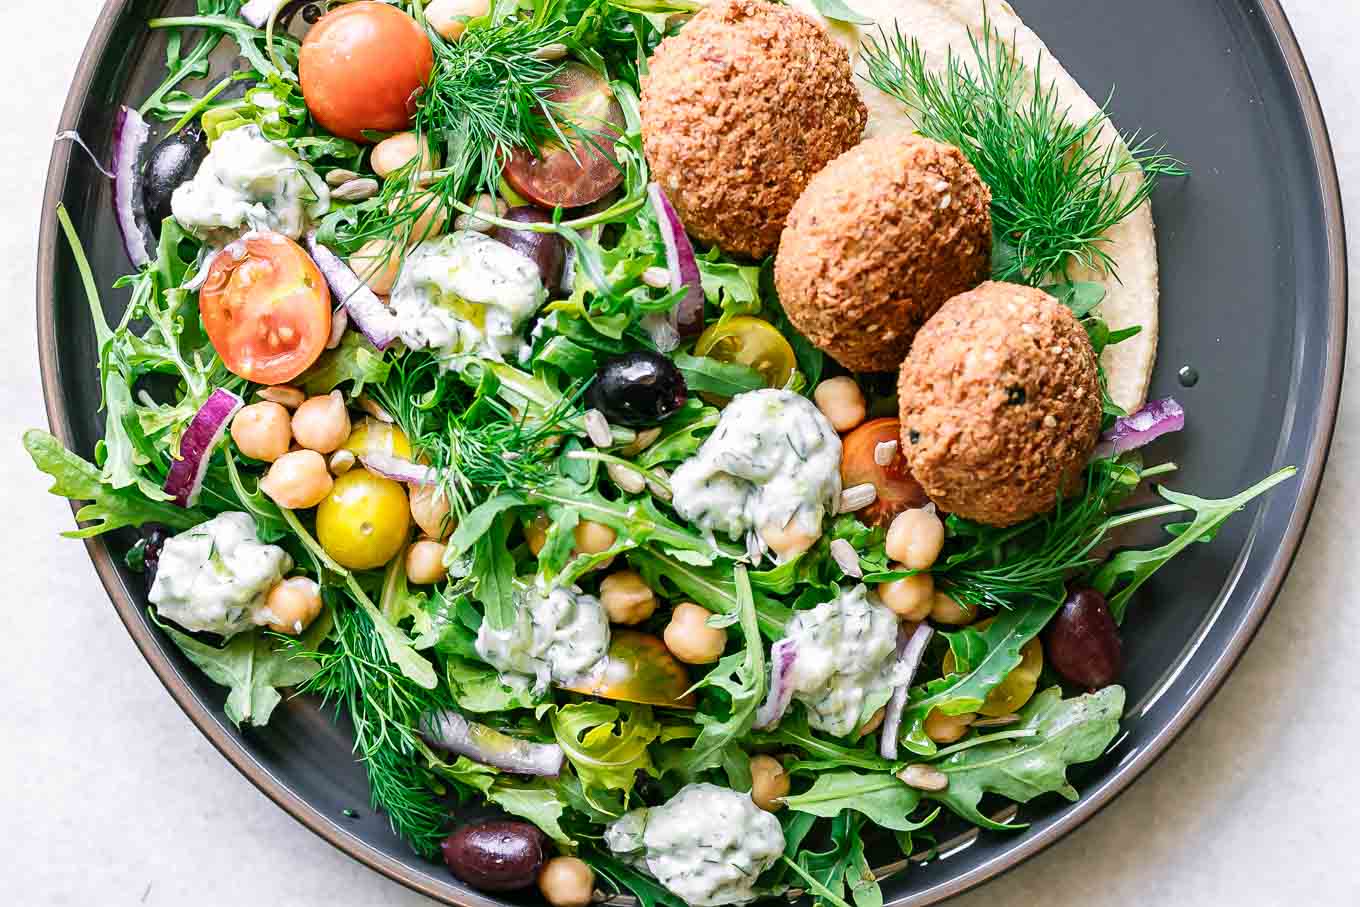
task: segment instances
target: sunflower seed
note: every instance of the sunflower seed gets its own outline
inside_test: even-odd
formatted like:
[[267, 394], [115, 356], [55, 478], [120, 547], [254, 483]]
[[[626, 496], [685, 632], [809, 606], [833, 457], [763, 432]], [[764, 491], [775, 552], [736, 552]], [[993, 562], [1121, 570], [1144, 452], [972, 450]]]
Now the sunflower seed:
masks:
[[647, 487], [652, 494], [664, 501], [670, 502], [672, 498], [672, 491], [665, 485], [659, 483], [662, 482], [668, 482], [670, 477], [666, 470], [660, 468], [656, 468], [651, 472], [660, 482], [656, 481], [649, 477], [646, 481]]
[[610, 462], [605, 464], [607, 473], [616, 485], [622, 490], [631, 494], [641, 493], [647, 485], [644, 475], [636, 470], [622, 464]]
[[259, 389], [256, 393], [257, 397], [264, 400], [277, 403], [288, 409], [296, 409], [306, 400], [305, 394], [298, 388], [285, 385], [278, 385]]
[[667, 288], [670, 286], [671, 276], [669, 269], [654, 266], [646, 269], [643, 273], [641, 278], [643, 283], [652, 288]]
[[356, 457], [352, 451], [345, 449], [341, 449], [334, 452], [331, 456], [329, 462], [329, 468], [332, 473], [337, 476], [342, 475], [347, 472], [355, 465]]
[[888, 440], [877, 444], [874, 450], [873, 459], [877, 465], [885, 467], [890, 465], [896, 455], [900, 443], [896, 440]]
[[488, 233], [494, 229], [495, 225], [478, 215], [485, 214], [502, 217], [508, 212], [508, 206], [501, 200], [485, 194], [477, 195], [471, 206], [478, 214], [460, 214], [455, 219], [455, 229]]
[[350, 170], [337, 168], [330, 171], [325, 175], [325, 180], [330, 187], [335, 188], [349, 182], [360, 178], [360, 174]]
[[591, 408], [584, 413], [584, 424], [588, 438], [597, 447], [608, 447], [612, 445], [612, 435], [609, 424], [605, 416], [597, 409]]
[[917, 763], [907, 766], [896, 774], [897, 778], [910, 787], [920, 790], [936, 792], [945, 790], [948, 786], [949, 780], [947, 775], [928, 765]]
[[361, 394], [356, 401], [360, 409], [377, 419], [381, 422], [389, 424], [393, 424], [395, 420], [387, 411], [366, 394]]
[[860, 510], [874, 503], [877, 497], [876, 487], [871, 483], [863, 483], [843, 490], [840, 498], [839, 513], [848, 513]]
[[1020, 716], [1013, 713], [995, 717], [986, 718], [974, 721], [971, 726], [977, 728], [983, 728], [1004, 727], [1020, 722]]
[[845, 539], [834, 539], [830, 545], [830, 553], [837, 564], [848, 577], [860, 579], [863, 575], [858, 556], [851, 544]]
[[529, 56], [532, 58], [545, 61], [553, 61], [561, 59], [566, 56], [568, 49], [566, 45], [561, 43], [549, 43], [531, 52]]
[[348, 326], [348, 316], [347, 309], [342, 305], [336, 308], [332, 316], [331, 332], [326, 345], [326, 349], [334, 349], [339, 346], [343, 335]]
[[351, 179], [332, 190], [331, 197], [336, 200], [357, 202], [366, 200], [376, 195], [380, 188], [376, 179], [368, 178]]
[[630, 458], [640, 453], [656, 441], [660, 436], [662, 431], [658, 426], [638, 432], [634, 441], [626, 446], [621, 452], [623, 456]]

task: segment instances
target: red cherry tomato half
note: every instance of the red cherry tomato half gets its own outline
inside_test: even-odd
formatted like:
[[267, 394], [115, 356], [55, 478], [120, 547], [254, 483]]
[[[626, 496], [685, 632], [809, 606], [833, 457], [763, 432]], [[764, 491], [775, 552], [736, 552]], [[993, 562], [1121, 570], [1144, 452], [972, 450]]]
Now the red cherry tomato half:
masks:
[[409, 127], [417, 93], [423, 88], [433, 68], [433, 51], [429, 38], [412, 17], [386, 3], [362, 0], [341, 6], [328, 13], [307, 32], [299, 55], [299, 76], [304, 100], [315, 119], [330, 132], [357, 141], [366, 141], [362, 131], [395, 132]]
[[503, 174], [506, 181], [516, 193], [543, 207], [579, 207], [597, 201], [620, 184], [623, 178], [612, 144], [624, 130], [623, 112], [608, 83], [595, 71], [581, 64], [571, 63], [565, 66], [557, 79], [558, 86], [548, 98], [562, 106], [557, 113], [584, 135], [575, 135], [566, 124], [561, 124], [572, 151], [555, 142], [539, 148], [537, 155], [526, 149], [517, 150], [506, 165]]
[[200, 317], [213, 346], [230, 372], [257, 384], [277, 384], [292, 380], [313, 364], [325, 347], [331, 328], [330, 290], [316, 265], [298, 244], [281, 234], [260, 232], [242, 239], [240, 252], [224, 251], [213, 260], [199, 296]]
[[874, 457], [877, 446], [884, 441], [900, 441], [900, 424], [897, 418], [883, 417], [864, 423], [844, 437], [841, 470], [843, 486], [847, 488], [864, 483], [873, 483], [877, 491], [875, 503], [855, 514], [866, 525], [887, 526], [897, 514], [907, 509], [921, 507], [928, 503], [927, 495], [911, 474], [899, 446], [888, 466], [879, 466]]

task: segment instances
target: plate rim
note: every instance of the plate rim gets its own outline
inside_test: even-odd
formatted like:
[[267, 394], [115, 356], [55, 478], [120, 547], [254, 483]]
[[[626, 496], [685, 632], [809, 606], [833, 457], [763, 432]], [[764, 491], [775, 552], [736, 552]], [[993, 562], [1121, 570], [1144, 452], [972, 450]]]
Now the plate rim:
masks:
[[[1293, 83], [1314, 161], [1312, 176], [1317, 179], [1327, 246], [1328, 317], [1334, 327], [1325, 349], [1321, 403], [1305, 461], [1300, 468], [1298, 494], [1279, 547], [1236, 628], [1197, 685], [1154, 739], [1066, 810], [1061, 820], [1030, 834], [997, 857], [924, 890], [887, 901], [887, 907], [923, 907], [972, 889], [1020, 865], [1077, 829], [1124, 792], [1171, 747], [1213, 699], [1252, 642], [1273, 605], [1296, 558], [1315, 506], [1335, 431], [1343, 378], [1347, 328], [1347, 255], [1343, 207], [1334, 153], [1314, 81], [1280, 0], [1253, 0], [1266, 22]], [[126, 594], [111, 552], [102, 536], [85, 540], [85, 548], [118, 615], [140, 653], [177, 705], [220, 754], [263, 794], [309, 830], [346, 855], [416, 892], [454, 907], [503, 907], [503, 902], [463, 888], [452, 899], [449, 890], [363, 841], [294, 792], [264, 767], [193, 692]], [[72, 441], [70, 422], [62, 394], [54, 318], [59, 233], [55, 207], [61, 200], [72, 156], [71, 142], [55, 141], [47, 172], [40, 220], [36, 270], [38, 354], [45, 407], [50, 430], [67, 447]], [[138, 0], [107, 0], [85, 45], [60, 116], [58, 131], [73, 130], [89, 98], [94, 71], [106, 50], [115, 27]]]

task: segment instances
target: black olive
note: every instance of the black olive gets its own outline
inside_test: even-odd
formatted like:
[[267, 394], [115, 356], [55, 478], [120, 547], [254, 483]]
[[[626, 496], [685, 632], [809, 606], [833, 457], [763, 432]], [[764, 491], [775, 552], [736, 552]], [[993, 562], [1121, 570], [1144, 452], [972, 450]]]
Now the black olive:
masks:
[[1100, 689], [1113, 683], [1118, 677], [1123, 665], [1122, 642], [1115, 622], [1103, 595], [1094, 589], [1080, 587], [1071, 589], [1062, 607], [1050, 622], [1045, 631], [1045, 651], [1049, 662], [1059, 675], [1077, 685], [1093, 690]]
[[587, 394], [587, 401], [590, 406], [601, 411], [611, 422], [634, 427], [644, 427], [654, 425], [679, 409], [687, 400], [687, 388], [683, 375], [669, 358], [654, 352], [635, 352], [614, 357], [604, 362]]
[[138, 572], [144, 572], [149, 589], [154, 582], [159, 564], [159, 558], [165, 543], [172, 535], [167, 527], [161, 524], [152, 523], [142, 526], [141, 537], [134, 546], [125, 559], [129, 567]]
[[151, 230], [158, 237], [162, 221], [172, 215], [171, 198], [174, 190], [192, 178], [208, 151], [206, 140], [201, 131], [187, 127], [177, 133], [169, 136], [153, 147], [147, 158], [143, 169], [142, 190], [145, 209]]
[[448, 867], [456, 877], [480, 890], [496, 892], [517, 890], [533, 885], [545, 859], [545, 839], [538, 828], [524, 821], [493, 820], [463, 826], [442, 842], [443, 856]]

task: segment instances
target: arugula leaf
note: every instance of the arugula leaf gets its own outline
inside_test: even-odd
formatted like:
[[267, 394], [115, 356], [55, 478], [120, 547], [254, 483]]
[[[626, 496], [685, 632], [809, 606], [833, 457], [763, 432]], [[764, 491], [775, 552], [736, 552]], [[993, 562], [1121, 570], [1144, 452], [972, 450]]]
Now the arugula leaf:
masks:
[[913, 688], [902, 718], [902, 743], [913, 752], [928, 755], [936, 753], [936, 746], [924, 732], [924, 720], [937, 707], [943, 714], [954, 715], [977, 711], [985, 701], [987, 696], [1022, 660], [1021, 647], [1040, 632], [1056, 612], [1061, 603], [1039, 601], [1027, 607], [1000, 612], [986, 629], [980, 632], [981, 643], [986, 646], [986, 654], [979, 657], [970, 650], [967, 657], [977, 662], [967, 670], [945, 676]]
[[493, 522], [489, 531], [474, 544], [473, 573], [474, 585], [472, 595], [485, 608], [485, 618], [493, 629], [507, 629], [514, 624], [517, 606], [513, 592], [515, 565], [507, 544], [510, 519], [508, 514], [502, 514]]
[[749, 732], [757, 710], [766, 693], [765, 652], [760, 634], [754, 598], [745, 565], [736, 565], [735, 570], [737, 615], [743, 638], [743, 651], [723, 657], [694, 688], [716, 687], [730, 696], [730, 708], [726, 719], [701, 712], [696, 716], [702, 730], [684, 760], [684, 770], [691, 775], [722, 764], [724, 747]]
[[33, 429], [23, 435], [24, 446], [36, 466], [55, 480], [50, 493], [77, 501], [89, 501], [76, 512], [76, 519], [89, 525], [62, 533], [67, 538], [88, 538], [123, 527], [136, 527], [149, 523], [161, 523], [174, 530], [188, 529], [208, 519], [208, 515], [199, 509], [185, 509], [166, 502], [146, 500], [135, 488], [116, 489], [103, 482], [99, 471], [94, 465], [65, 449], [56, 438], [44, 431]]
[[452, 563], [464, 554], [489, 531], [496, 519], [501, 514], [512, 507], [523, 504], [523, 500], [520, 496], [509, 493], [501, 493], [487, 500], [475, 508], [462, 519], [450, 537], [447, 548], [446, 563]]
[[412, 619], [411, 633], [417, 637], [413, 645], [418, 649], [425, 649], [434, 643], [437, 637], [432, 618], [426, 608], [428, 596], [424, 592], [414, 591], [409, 587], [405, 564], [405, 548], [389, 562], [385, 571], [378, 606], [383, 615], [395, 626], [400, 626], [404, 620]]
[[649, 469], [670, 462], [680, 462], [694, 455], [719, 421], [720, 413], [717, 408], [705, 405], [692, 397], [682, 409], [663, 423], [663, 435], [636, 458], [639, 465]]
[[[1115, 554], [1092, 576], [1091, 585], [1106, 596], [1112, 615], [1121, 622], [1133, 594], [1154, 573], [1193, 542], [1210, 540], [1230, 516], [1244, 508], [1249, 502], [1295, 474], [1297, 470], [1291, 466], [1281, 470], [1234, 496], [1224, 499], [1206, 499], [1157, 486], [1158, 493], [1169, 502], [1195, 514], [1193, 521], [1166, 527], [1176, 536], [1163, 546], [1150, 550], [1126, 550]], [[1113, 591], [1122, 584], [1119, 592]]]
[[842, 0], [813, 0], [813, 6], [821, 15], [828, 19], [858, 25], [874, 25], [874, 20], [856, 12], [852, 9]]
[[445, 675], [450, 692], [458, 706], [465, 711], [481, 713], [502, 712], [517, 708], [529, 708], [537, 704], [539, 698], [534, 695], [530, 681], [517, 675], [507, 675], [503, 678], [496, 670], [484, 664], [456, 655], [448, 655], [445, 659]]
[[655, 776], [657, 772], [647, 747], [660, 735], [661, 727], [654, 717], [650, 707], [642, 705], [612, 705], [599, 702], [590, 701], [543, 708], [544, 712], [550, 709], [550, 722], [556, 739], [586, 788], [594, 788], [626, 794], [633, 789], [639, 770]]
[[[262, 631], [238, 634], [220, 648], [201, 642], [156, 619], [153, 613], [153, 619], [172, 641], [209, 679], [230, 690], [224, 705], [225, 715], [238, 727], [243, 724], [261, 727], [267, 724], [271, 714], [282, 698], [277, 689], [298, 685], [312, 677], [318, 669], [316, 661], [291, 655], [287, 650], [276, 647], [275, 637]], [[301, 640], [309, 651], [320, 643], [330, 631], [331, 621], [328, 611], [309, 627]]]
[[349, 396], [352, 400], [361, 394], [367, 384], [381, 384], [386, 381], [392, 367], [380, 351], [375, 348], [357, 331], [349, 331], [344, 334], [339, 346], [332, 350], [325, 351], [307, 371], [300, 377], [298, 382], [306, 393], [311, 396], [326, 394], [345, 382], [351, 382]]
[[659, 884], [653, 878], [602, 850], [592, 848], [582, 851], [580, 855], [603, 878], [607, 880], [619, 891], [627, 891], [636, 897], [641, 907], [689, 907], [684, 901]]
[[822, 773], [807, 792], [783, 798], [787, 808], [831, 819], [847, 809], [858, 811], [880, 826], [899, 831], [919, 830], [933, 820], [934, 815], [915, 823], [909, 817], [920, 802], [921, 793], [888, 773], [864, 774], [853, 771]]
[[990, 743], [958, 752], [932, 765], [949, 777], [947, 789], [925, 794], [970, 822], [989, 829], [1012, 829], [1018, 826], [998, 823], [981, 813], [977, 806], [984, 793], [994, 793], [1022, 803], [1052, 791], [1073, 802], [1079, 796], [1066, 779], [1067, 766], [1099, 758], [1117, 734], [1125, 700], [1124, 690], [1118, 685], [1063, 701], [1061, 691], [1056, 685], [1038, 693], [1020, 713], [1021, 721], [1015, 728], [1036, 730], [1034, 737]]
[[805, 709], [800, 705], [794, 705], [774, 730], [753, 733], [748, 739], [755, 746], [790, 747], [805, 754], [805, 758], [788, 764], [785, 768], [792, 773], [804, 772], [817, 773], [829, 766], [846, 769], [857, 768], [877, 772], [891, 772], [896, 764], [879, 756], [876, 751], [864, 745], [854, 748], [820, 737], [811, 730]]
[[559, 821], [566, 807], [555, 790], [542, 781], [524, 782], [513, 782], [498, 780], [486, 794], [489, 801], [496, 804], [509, 813], [532, 822], [554, 840], [562, 844], [570, 845], [574, 842], [561, 828]]
[[714, 247], [704, 254], [696, 256], [702, 288], [707, 300], [721, 309], [720, 323], [736, 316], [758, 314], [762, 307], [760, 295], [760, 267], [756, 265], [745, 265], [723, 260], [719, 249]]
[[685, 379], [686, 385], [691, 393], [705, 393], [730, 398], [742, 393], [766, 387], [766, 382], [763, 376], [752, 367], [738, 363], [723, 362], [706, 356], [695, 356], [684, 353], [675, 353], [671, 358]]
[[[696, 602], [715, 614], [734, 616], [740, 613], [735, 582], [730, 568], [717, 566], [704, 567], [688, 564], [671, 552], [662, 552], [649, 547], [632, 550], [628, 556], [629, 561], [644, 577], [651, 588], [659, 590], [668, 587], [676, 589], [682, 596]], [[783, 637], [785, 627], [792, 615], [789, 609], [775, 600], [753, 589], [758, 625], [761, 632], [768, 639], [777, 640]]]

